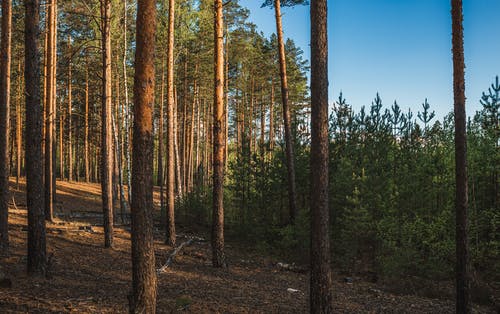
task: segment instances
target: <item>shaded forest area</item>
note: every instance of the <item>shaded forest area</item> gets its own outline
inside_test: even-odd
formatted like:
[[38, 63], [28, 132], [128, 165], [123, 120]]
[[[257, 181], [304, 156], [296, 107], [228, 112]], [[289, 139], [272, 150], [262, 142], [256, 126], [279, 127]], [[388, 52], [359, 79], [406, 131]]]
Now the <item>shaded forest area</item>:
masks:
[[[372, 103], [356, 111], [344, 95], [328, 106], [326, 30], [326, 0], [311, 1], [311, 63], [281, 27], [281, 11], [292, 5], [310, 5], [301, 0], [264, 0], [262, 10], [275, 10], [277, 32], [267, 39], [249, 20], [249, 11], [234, 1], [181, 1], [125, 0], [61, 1], [2, 1], [2, 59], [0, 87], [0, 146], [2, 150], [0, 220], [0, 312], [119, 312], [144, 313], [181, 311], [202, 312], [308, 312], [486, 313], [498, 311], [500, 299], [500, 188], [500, 82], [496, 77], [479, 100], [483, 109], [466, 119], [461, 0], [452, 0], [455, 109], [443, 118], [438, 120], [427, 99], [410, 109], [385, 103], [377, 93]], [[178, 253], [164, 269], [172, 252]]]

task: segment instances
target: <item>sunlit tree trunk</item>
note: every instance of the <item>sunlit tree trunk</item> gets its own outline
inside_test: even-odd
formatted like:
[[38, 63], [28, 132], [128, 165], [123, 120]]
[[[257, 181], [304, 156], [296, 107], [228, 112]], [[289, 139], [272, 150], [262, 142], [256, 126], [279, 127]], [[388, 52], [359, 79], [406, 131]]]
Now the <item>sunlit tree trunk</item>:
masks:
[[27, 0], [24, 2], [25, 10], [25, 16], [30, 18], [25, 18], [25, 81], [26, 103], [26, 130], [25, 134], [26, 152], [27, 207], [28, 209], [28, 250], [27, 269], [29, 274], [34, 275], [40, 275], [45, 273], [46, 263], [46, 249], [45, 226], [43, 183], [41, 170], [43, 166], [42, 159], [42, 136], [43, 114], [40, 96], [40, 65], [39, 44], [38, 39], [40, 38], [39, 21], [39, 16], [40, 4], [38, 0]]
[[166, 241], [170, 246], [175, 246], [176, 242], [175, 219], [175, 166], [174, 153], [175, 130], [176, 116], [174, 115], [176, 102], [174, 96], [174, 44], [175, 0], [169, 0], [168, 40], [167, 61], [167, 144], [167, 178], [166, 188], [167, 190]]
[[463, 30], [463, 21], [462, 0], [452, 0], [451, 4], [452, 8], [452, 40], [453, 62], [454, 110], [455, 124], [455, 164], [456, 186], [455, 206], [456, 214], [456, 313], [471, 313], [470, 288], [470, 279], [468, 259], [468, 240], [467, 236], [468, 228], [467, 216], [468, 204], [467, 169], [467, 154], [466, 115], [465, 106], [466, 102], [465, 91], [465, 70], [464, 53]]
[[174, 134], [173, 135], [175, 159], [175, 181], [177, 185], [177, 196], [182, 198], [183, 192], [182, 188], [181, 169], [180, 156], [179, 152], [178, 135], [178, 119], [177, 110], [178, 106], [176, 94], [176, 90], [174, 87], [174, 97], [173, 120], [173, 130]]
[[68, 38], [68, 57], [69, 55], [68, 65], [68, 114], [67, 112], [68, 118], [68, 180], [73, 182], [73, 163], [72, 140], [72, 56], [71, 39], [71, 35]]
[[59, 116], [59, 150], [60, 152], [59, 157], [60, 163], [59, 161], [60, 171], [60, 179], [63, 180], [65, 176], [64, 171], [65, 171], [64, 162], [64, 140], [63, 142], [64, 134], [64, 123], [65, 117], [64, 110], [62, 102], [60, 102], [59, 111], [60, 109]]
[[225, 144], [224, 140], [225, 136], [223, 128], [224, 118], [224, 77], [223, 16], [222, 0], [214, 0], [214, 45], [215, 49], [214, 54], [214, 99], [213, 122], [213, 214], [212, 237], [212, 261], [214, 267], [227, 267], [224, 251], [224, 215], [223, 200], [224, 178], [224, 164]]
[[156, 313], [156, 275], [153, 230], [154, 223], [153, 218], [153, 114], [155, 71], [154, 67], [155, 59], [154, 48], [155, 43], [156, 11], [154, 0], [138, 0], [136, 40], [137, 44], [135, 61], [134, 98], [133, 157], [132, 174], [133, 193], [131, 211], [132, 217], [131, 225], [132, 237], [132, 271], [133, 269], [132, 295], [130, 299], [130, 313]]
[[89, 156], [89, 76], [88, 72], [89, 70], [88, 57], [86, 57], [85, 72], [85, 110], [84, 143], [84, 158], [85, 178], [85, 182], [89, 183], [90, 179]]
[[164, 214], [164, 179], [163, 174], [164, 170], [163, 163], [163, 159], [164, 127], [164, 100], [165, 78], [165, 61], [162, 56], [162, 63], [161, 84], [160, 88], [159, 111], [159, 121], [158, 144], [158, 158], [157, 184], [160, 188], [160, 203], [161, 213]]
[[0, 53], [1, 57], [0, 62], [0, 252], [7, 252], [9, 246], [8, 225], [9, 186], [9, 143], [10, 121], [10, 109], [11, 61], [11, 49], [12, 5], [11, 0], [3, 0], [1, 6], [2, 11], [1, 32]]
[[46, 60], [47, 64], [46, 66], [47, 72], [46, 81], [45, 104], [45, 151], [44, 155], [45, 171], [45, 178], [44, 182], [45, 190], [45, 212], [46, 220], [52, 221], [53, 217], [53, 204], [55, 187], [54, 182], [55, 169], [53, 168], [54, 162], [54, 142], [55, 92], [55, 86], [56, 64], [55, 49], [57, 37], [55, 33], [56, 29], [57, 0], [51, 0], [47, 9], [48, 13], [47, 22], [47, 27]]
[[279, 54], [280, 73], [281, 81], [281, 88], [283, 111], [283, 118], [285, 135], [286, 153], [288, 181], [288, 193], [290, 217], [291, 223], [294, 223], [297, 213], [296, 198], [295, 167], [292, 132], [291, 131], [291, 118], [290, 109], [288, 101], [288, 88], [287, 77], [286, 60], [283, 36], [281, 13], [280, 0], [274, 0], [275, 14], [277, 31]]
[[332, 278], [330, 262], [330, 239], [329, 234], [330, 222], [329, 217], [328, 182], [329, 174], [328, 163], [329, 159], [328, 120], [328, 61], [327, 22], [327, 0], [312, 0], [311, 5], [311, 129], [311, 252], [310, 308], [311, 313], [333, 313], [332, 292]]
[[124, 10], [123, 26], [124, 40], [123, 60], [122, 65], [123, 65], [124, 85], [125, 109], [125, 146], [127, 170], [128, 201], [130, 205], [132, 198], [131, 171], [130, 140], [129, 134], [130, 132], [130, 124], [131, 120], [128, 91], [128, 85], [127, 62], [127, 52], [128, 38], [127, 34], [128, 24], [127, 19], [128, 21], [128, 4], [127, 0], [123, 0]]
[[19, 178], [21, 177], [22, 161], [22, 118], [22, 108], [21, 104], [23, 87], [22, 89], [23, 71], [21, 64], [21, 60], [19, 60], [18, 71], [19, 74], [18, 79], [18, 86], [16, 106], [16, 159], [17, 163], [16, 170], [16, 185], [19, 189]]
[[113, 198], [112, 179], [113, 173], [112, 130], [111, 121], [112, 109], [111, 78], [111, 39], [110, 35], [111, 17], [111, 0], [101, 0], [102, 38], [102, 58], [103, 62], [102, 67], [102, 106], [101, 110], [102, 122], [101, 149], [101, 176], [102, 200], [104, 224], [105, 247], [112, 247], [113, 243]]

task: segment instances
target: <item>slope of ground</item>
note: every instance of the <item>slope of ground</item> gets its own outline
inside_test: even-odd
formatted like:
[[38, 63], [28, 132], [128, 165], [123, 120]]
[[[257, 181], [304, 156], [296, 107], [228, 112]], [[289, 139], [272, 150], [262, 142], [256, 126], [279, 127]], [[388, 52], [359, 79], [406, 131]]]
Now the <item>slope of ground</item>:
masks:
[[[128, 225], [118, 225], [115, 230], [115, 244], [113, 249], [104, 249], [100, 212], [100, 186], [96, 184], [57, 182], [57, 218], [55, 222], [47, 224], [47, 245], [50, 261], [47, 278], [29, 278], [26, 274], [26, 223], [27, 218], [24, 188], [24, 182], [20, 182], [19, 188], [13, 183], [13, 200], [9, 218], [11, 246], [10, 255], [0, 258], [0, 269], [12, 282], [12, 287], [0, 287], [0, 313], [126, 313], [128, 309], [127, 296], [131, 287], [130, 238]], [[226, 246], [231, 268], [225, 270], [212, 268], [210, 262], [210, 244], [205, 241], [198, 241], [186, 246], [170, 268], [158, 276], [158, 313], [190, 312], [195, 313], [306, 313], [308, 308], [308, 274], [282, 271], [275, 266], [275, 261], [249, 253], [231, 242]], [[347, 283], [342, 280], [336, 280], [334, 290], [335, 310], [339, 313], [454, 313], [454, 302], [391, 294], [374, 284], [358, 281]], [[163, 265], [173, 249], [162, 242], [163, 231], [158, 224], [156, 228], [156, 245], [157, 269]], [[483, 307], [476, 307], [474, 313], [488, 313], [494, 311]], [[181, 235], [179, 243], [186, 241]]]

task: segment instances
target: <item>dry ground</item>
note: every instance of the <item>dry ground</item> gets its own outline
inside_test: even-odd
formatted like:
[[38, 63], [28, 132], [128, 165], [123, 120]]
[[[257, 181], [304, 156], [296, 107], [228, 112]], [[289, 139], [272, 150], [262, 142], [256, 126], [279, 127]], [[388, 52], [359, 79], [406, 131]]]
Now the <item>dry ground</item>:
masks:
[[[9, 216], [11, 246], [10, 255], [0, 258], [0, 268], [12, 282], [12, 288], [0, 288], [0, 313], [127, 313], [128, 297], [131, 285], [130, 238], [128, 225], [118, 226], [115, 230], [115, 245], [113, 249], [104, 249], [100, 212], [100, 186], [96, 184], [57, 182], [57, 221], [47, 224], [47, 249], [51, 257], [47, 278], [30, 279], [26, 274], [26, 206], [23, 181], [18, 190], [12, 181], [14, 200]], [[308, 275], [279, 270], [272, 259], [250, 253], [239, 245], [229, 242], [227, 246], [230, 268], [226, 270], [211, 268], [210, 263], [210, 245], [206, 242], [197, 242], [186, 247], [170, 268], [158, 276], [158, 313], [190, 312], [195, 313], [306, 313], [308, 308]], [[454, 313], [454, 301], [435, 300], [408, 295], [397, 295], [387, 292], [383, 287], [361, 281], [355, 281], [351, 284], [343, 283], [342, 277], [336, 276], [334, 291], [335, 309], [337, 313]], [[156, 242], [157, 268], [161, 267], [173, 249], [162, 242], [162, 231], [157, 227]], [[492, 309], [475, 307], [475, 313], [494, 313]]]

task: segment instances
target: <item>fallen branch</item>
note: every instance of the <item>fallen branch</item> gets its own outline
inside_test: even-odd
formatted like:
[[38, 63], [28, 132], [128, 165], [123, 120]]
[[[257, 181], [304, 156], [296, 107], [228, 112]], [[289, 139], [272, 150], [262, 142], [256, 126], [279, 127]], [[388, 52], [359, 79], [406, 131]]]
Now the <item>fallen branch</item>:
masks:
[[297, 266], [294, 264], [289, 264], [278, 262], [276, 265], [277, 268], [284, 271], [289, 271], [299, 273], [303, 273], [307, 272], [307, 269]]
[[172, 264], [177, 254], [181, 251], [183, 247], [189, 245], [193, 242], [194, 242], [194, 238], [191, 238], [186, 241], [182, 243], [172, 252], [164, 265], [159, 269], [157, 271], [158, 274], [165, 272], [168, 267]]

